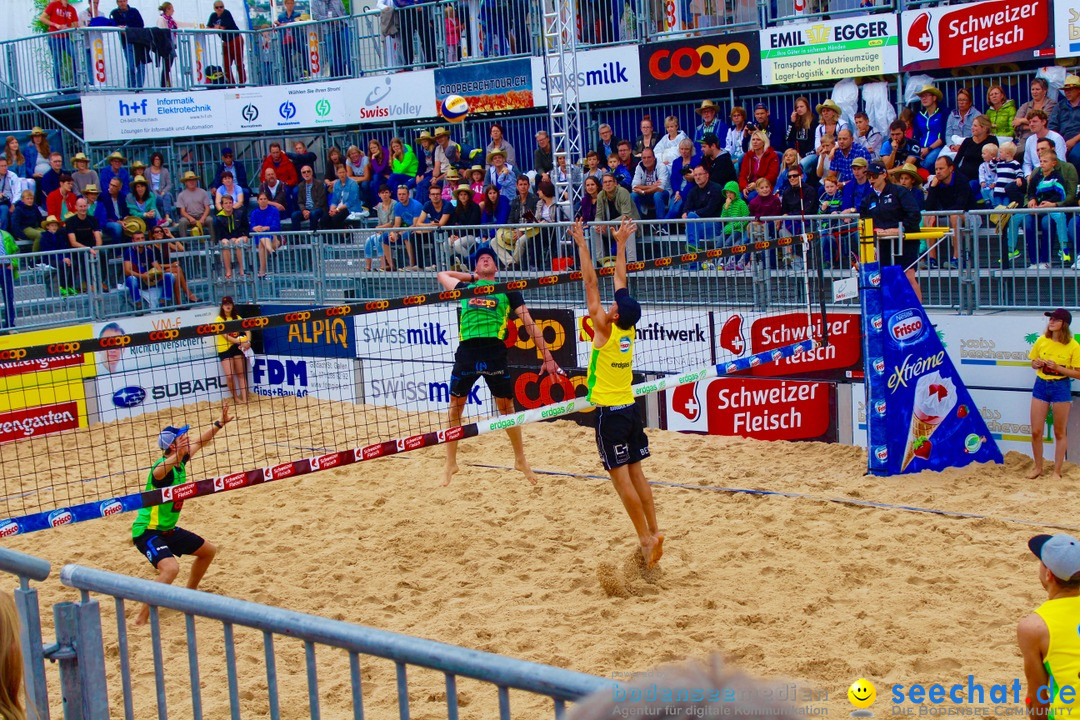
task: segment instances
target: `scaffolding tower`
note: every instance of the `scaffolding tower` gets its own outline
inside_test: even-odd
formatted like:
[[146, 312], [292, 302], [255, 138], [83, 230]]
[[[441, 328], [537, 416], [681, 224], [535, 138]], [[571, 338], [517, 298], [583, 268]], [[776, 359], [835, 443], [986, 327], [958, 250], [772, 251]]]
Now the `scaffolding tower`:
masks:
[[547, 104], [553, 165], [558, 168], [558, 157], [562, 155], [566, 157], [567, 175], [559, 178], [553, 172], [551, 179], [556, 191], [556, 199], [568, 218], [574, 218], [582, 192], [582, 184], [571, 177], [574, 167], [581, 167], [585, 151], [581, 126], [577, 58], [576, 0], [541, 0], [542, 8], [544, 64], [547, 87]]

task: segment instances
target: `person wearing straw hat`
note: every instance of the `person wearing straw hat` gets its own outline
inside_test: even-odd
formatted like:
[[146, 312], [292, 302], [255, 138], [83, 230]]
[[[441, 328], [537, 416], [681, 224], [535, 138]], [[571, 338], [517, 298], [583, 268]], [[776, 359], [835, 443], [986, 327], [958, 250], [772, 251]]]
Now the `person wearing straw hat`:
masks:
[[[506, 340], [509, 328], [516, 328], [516, 324], [510, 321], [512, 312], [532, 339], [543, 361], [539, 372], [541, 376], [549, 372], [554, 378], [563, 374], [548, 348], [542, 331], [533, 320], [519, 290], [478, 296], [467, 295], [460, 303], [459, 332], [460, 338], [450, 379], [449, 427], [456, 427], [460, 425], [465, 406], [477, 382], [482, 376], [501, 416], [514, 413], [514, 388], [508, 365]], [[493, 286], [498, 269], [495, 252], [486, 242], [475, 251], [473, 272], [445, 270], [437, 273], [437, 280], [446, 291], [466, 290], [479, 286]], [[515, 467], [534, 486], [538, 481], [525, 456], [521, 427], [506, 428], [515, 456]], [[443, 487], [448, 485], [459, 469], [456, 463], [458, 442], [447, 442], [445, 462], [441, 477]]]
[[498, 187], [501, 193], [508, 195], [513, 194], [517, 175], [515, 168], [507, 160], [507, 152], [501, 148], [489, 152], [486, 159], [488, 166], [485, 178], [486, 183]]
[[435, 150], [436, 146], [434, 138], [429, 130], [423, 130], [419, 134], [413, 149], [417, 159], [417, 174], [415, 178], [416, 194], [420, 197], [426, 197], [427, 190], [431, 182], [435, 161]]
[[118, 177], [121, 181], [122, 185], [121, 190], [124, 195], [128, 194], [130, 190], [130, 175], [128, 170], [124, 166], [128, 160], [119, 151], [115, 151], [106, 158], [107, 162], [107, 166], [102, 169], [99, 174], [99, 185], [106, 188], [113, 177]]
[[73, 262], [69, 251], [71, 246], [66, 235], [62, 230], [63, 224], [56, 215], [50, 215], [40, 223], [42, 231], [37, 246], [37, 250], [43, 253], [56, 253], [52, 255], [42, 255], [39, 263], [50, 267], [57, 272], [58, 293], [63, 297], [76, 294]]
[[135, 309], [142, 309], [144, 300], [151, 310], [157, 309], [163, 305], [171, 305], [175, 298], [176, 276], [165, 268], [164, 260], [160, 244], [148, 241], [144, 230], [136, 230], [131, 237], [132, 245], [123, 249], [123, 262], [124, 282], [127, 292], [127, 300]]
[[658, 527], [651, 488], [642, 470], [641, 462], [650, 456], [648, 440], [639, 409], [634, 402], [632, 366], [637, 324], [641, 317], [641, 306], [627, 289], [627, 244], [637, 228], [632, 221], [624, 218], [613, 234], [616, 247], [614, 283], [614, 302], [605, 308], [600, 297], [598, 280], [582, 222], [575, 222], [572, 234], [577, 247], [586, 302], [593, 333], [588, 375], [588, 401], [595, 406], [595, 440], [603, 466], [608, 473], [636, 532], [644, 566], [651, 568], [661, 559], [665, 535]]
[[130, 166], [130, 172], [132, 179], [141, 176], [145, 177], [146, 173], [146, 166], [141, 160], [134, 160]]
[[[132, 527], [132, 542], [157, 570], [156, 582], [171, 584], [180, 572], [177, 558], [183, 555], [192, 555], [194, 559], [187, 584], [188, 589], [196, 589], [217, 553], [217, 548], [198, 535], [177, 525], [183, 502], [168, 502], [139, 510]], [[228, 401], [223, 401], [220, 419], [216, 420], [195, 439], [191, 439], [190, 425], [165, 427], [159, 434], [157, 442], [162, 454], [152, 465], [147, 477], [145, 492], [167, 488], [188, 482], [187, 465], [200, 450], [212, 443], [219, 432], [234, 419], [228, 412]], [[143, 604], [135, 620], [135, 625], [144, 625], [149, 618], [150, 607]]]
[[890, 175], [894, 179], [896, 183], [910, 192], [921, 214], [925, 204], [925, 198], [923, 190], [924, 181], [916, 166], [910, 163], [905, 164], [889, 171]]
[[445, 127], [437, 127], [433, 134], [436, 145], [433, 155], [434, 162], [431, 181], [432, 185], [442, 182], [450, 169], [460, 163], [462, 158], [461, 145], [451, 140], [450, 133]]
[[97, 185], [90, 184], [84, 188], [84, 195], [88, 204], [88, 213], [98, 219], [99, 226], [103, 232], [108, 221], [107, 213], [105, 203], [99, 201], [100, 191]]
[[879, 162], [872, 162], [867, 170], [871, 185], [871, 189], [864, 198], [859, 210], [861, 218], [873, 220], [874, 235], [879, 244], [883, 262], [901, 265], [920, 303], [922, 299], [921, 289], [916, 276], [920, 245], [918, 240], [896, 240], [900, 235], [900, 227], [906, 234], [919, 231], [921, 217], [911, 192], [900, 186], [888, 181], [889, 176], [884, 165]]
[[815, 153], [820, 154], [822, 148], [824, 136], [831, 135], [834, 141], [838, 138], [839, 131], [848, 126], [842, 119], [842, 108], [831, 98], [816, 106], [816, 110], [819, 116], [819, 121], [815, 128]]
[[90, 162], [88, 157], [84, 153], [80, 152], [72, 157], [72, 163], [75, 169], [71, 174], [74, 184], [74, 192], [78, 195], [85, 195], [85, 187], [89, 185], [101, 185], [98, 173], [94, 170], [90, 168]]
[[935, 162], [945, 144], [945, 131], [948, 114], [947, 110], [938, 106], [944, 95], [935, 86], [927, 84], [918, 93], [921, 105], [921, 109], [914, 119], [914, 134], [913, 138], [920, 147], [921, 164], [924, 169], [933, 170]]
[[1062, 89], [1065, 99], [1057, 103], [1050, 116], [1049, 128], [1064, 137], [1067, 150], [1066, 159], [1080, 170], [1080, 77], [1071, 74], [1066, 76]]
[[189, 170], [182, 175], [181, 181], [185, 189], [178, 193], [175, 204], [179, 217], [174, 233], [179, 237], [188, 237], [189, 233], [193, 230], [201, 234], [208, 230], [207, 222], [209, 218], [213, 204], [208, 193], [198, 186], [198, 178], [194, 172]]
[[699, 150], [700, 145], [706, 134], [712, 133], [718, 137], [725, 137], [726, 133], [723, 122], [718, 119], [719, 105], [710, 99], [703, 101], [695, 111], [701, 118], [701, 123], [696, 126], [693, 139], [697, 146], [694, 151]]
[[[461, 230], [450, 230], [447, 240], [449, 250], [448, 257], [444, 258], [446, 268], [456, 261], [456, 256], [468, 258], [472, 250], [478, 242], [477, 237], [481, 223], [481, 209], [479, 204], [474, 201], [472, 186], [463, 183], [458, 185], [455, 191], [456, 204], [450, 213], [446, 227], [465, 228]], [[436, 240], [436, 247], [442, 247], [442, 243]]]

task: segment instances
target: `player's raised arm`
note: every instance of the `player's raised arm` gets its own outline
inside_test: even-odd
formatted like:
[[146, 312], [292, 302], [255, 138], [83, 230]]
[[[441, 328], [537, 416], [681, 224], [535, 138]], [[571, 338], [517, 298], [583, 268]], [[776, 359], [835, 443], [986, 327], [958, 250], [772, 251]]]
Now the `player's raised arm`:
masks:
[[221, 418], [217, 420], [196, 439], [191, 442], [188, 457], [194, 457], [199, 450], [212, 441], [218, 432], [223, 429], [225, 425], [232, 421], [235, 418], [228, 413], [228, 401], [223, 401]]
[[437, 281], [442, 285], [445, 290], [452, 290], [456, 289], [459, 282], [475, 282], [478, 278], [477, 273], [470, 273], [455, 271], [442, 271], [437, 274]]
[[637, 229], [636, 224], [628, 218], [624, 217], [618, 229], [614, 231], [614, 235], [617, 245], [616, 263], [614, 279], [614, 287], [616, 291], [627, 287], [626, 252], [626, 244], [629, 238], [633, 236]]
[[592, 260], [590, 248], [586, 239], [584, 226], [582, 220], [577, 220], [571, 232], [578, 249], [579, 261], [585, 293], [586, 302], [588, 311], [595, 328], [606, 334], [608, 329], [608, 320], [600, 299], [598, 280]]

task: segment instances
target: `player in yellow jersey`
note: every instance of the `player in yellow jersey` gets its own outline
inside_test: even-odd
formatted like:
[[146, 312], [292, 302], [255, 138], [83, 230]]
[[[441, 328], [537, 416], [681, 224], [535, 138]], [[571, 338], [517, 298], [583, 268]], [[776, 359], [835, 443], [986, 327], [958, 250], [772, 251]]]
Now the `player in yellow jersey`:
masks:
[[1063, 718], [1076, 715], [1080, 685], [1080, 633], [1076, 630], [1080, 622], [1080, 541], [1067, 534], [1045, 535], [1032, 537], [1028, 543], [1030, 549], [1040, 560], [1039, 579], [1048, 596], [1048, 600], [1019, 622], [1017, 634], [1027, 683], [1026, 701], [1028, 714], [1036, 718]]
[[658, 528], [651, 489], [641, 468], [641, 460], [649, 456], [648, 439], [635, 405], [632, 389], [633, 346], [636, 340], [635, 326], [641, 315], [640, 306], [627, 289], [626, 260], [626, 242], [635, 235], [636, 225], [626, 218], [614, 233], [617, 249], [614, 279], [615, 301], [605, 310], [600, 298], [598, 280], [581, 220], [574, 225], [573, 234], [577, 246], [588, 311], [594, 328], [594, 334], [588, 374], [589, 401], [595, 405], [595, 438], [602, 462], [608, 472], [637, 533], [646, 567], [652, 567], [661, 559], [664, 534]]

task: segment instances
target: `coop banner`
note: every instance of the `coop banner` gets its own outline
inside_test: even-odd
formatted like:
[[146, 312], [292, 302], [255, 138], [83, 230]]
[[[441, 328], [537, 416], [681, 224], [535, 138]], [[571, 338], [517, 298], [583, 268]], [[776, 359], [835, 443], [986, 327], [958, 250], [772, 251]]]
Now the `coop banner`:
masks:
[[498, 62], [472, 64], [438, 69], [434, 71], [436, 105], [440, 115], [443, 101], [450, 95], [460, 95], [467, 100], [471, 113], [485, 113], [532, 108], [534, 104], [533, 91], [533, 72], [530, 58]]
[[1050, 0], [991, 0], [983, 2], [927, 7], [901, 12], [901, 40], [902, 70], [907, 71], [940, 68], [966, 67], [993, 62], [1020, 61], [1051, 57], [1054, 53], [1054, 38], [1050, 30], [1051, 24]]
[[761, 85], [761, 71], [759, 37], [756, 31], [718, 34], [642, 45], [638, 47], [642, 95], [664, 95], [684, 93], [700, 93], [729, 88]]
[[1001, 453], [952, 361], [947, 354], [901, 268], [894, 266], [880, 267], [874, 263], [864, 265], [860, 280], [860, 295], [866, 326], [864, 372], [867, 379], [868, 462], [870, 472], [877, 475], [891, 475], [964, 466], [973, 462], [1002, 462]]
[[806, 83], [872, 75], [897, 73], [899, 63], [899, 46], [896, 15], [875, 15], [840, 20], [803, 22], [761, 31], [761, 71], [763, 84]]

